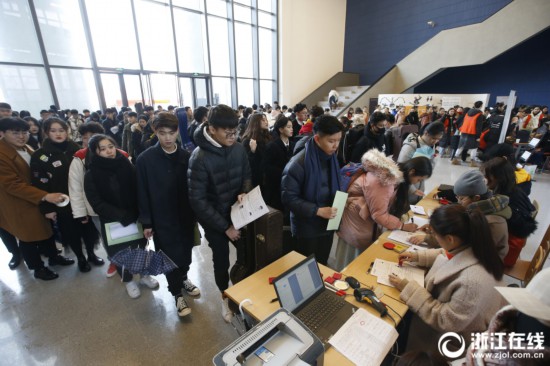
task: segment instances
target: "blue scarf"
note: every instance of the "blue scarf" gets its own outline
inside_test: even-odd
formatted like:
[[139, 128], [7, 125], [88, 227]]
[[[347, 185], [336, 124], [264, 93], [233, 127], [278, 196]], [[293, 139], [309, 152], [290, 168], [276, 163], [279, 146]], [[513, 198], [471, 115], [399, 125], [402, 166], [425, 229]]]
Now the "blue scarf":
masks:
[[321, 200], [319, 196], [320, 191], [319, 187], [320, 179], [322, 172], [321, 162], [328, 160], [330, 165], [330, 172], [329, 187], [332, 200], [333, 199], [337, 190], [341, 190], [341, 185], [339, 171], [339, 165], [337, 159], [336, 154], [328, 155], [319, 148], [314, 140], [314, 136], [306, 143], [305, 150], [305, 158], [304, 162], [305, 178], [304, 176], [305, 189], [304, 196], [307, 201], [315, 203], [319, 205], [322, 204]]

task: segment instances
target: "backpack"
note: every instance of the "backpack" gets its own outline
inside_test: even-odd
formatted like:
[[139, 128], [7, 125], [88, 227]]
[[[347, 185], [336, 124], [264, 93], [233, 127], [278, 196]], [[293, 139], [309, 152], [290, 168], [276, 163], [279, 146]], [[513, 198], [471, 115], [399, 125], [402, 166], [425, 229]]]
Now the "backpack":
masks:
[[352, 183], [363, 174], [366, 173], [361, 163], [356, 163], [350, 162], [340, 169], [342, 191], [347, 192]]
[[358, 127], [360, 128], [355, 127], [348, 130], [345, 135], [343, 143], [343, 154], [344, 162], [346, 163], [350, 161], [354, 147], [363, 135], [364, 133], [364, 126]]

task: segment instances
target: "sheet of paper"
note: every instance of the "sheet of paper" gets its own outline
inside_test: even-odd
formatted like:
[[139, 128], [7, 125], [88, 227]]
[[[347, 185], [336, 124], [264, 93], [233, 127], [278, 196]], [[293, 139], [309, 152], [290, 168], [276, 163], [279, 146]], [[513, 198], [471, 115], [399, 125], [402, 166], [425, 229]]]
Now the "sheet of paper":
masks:
[[383, 284], [391, 287], [395, 287], [389, 282], [389, 275], [393, 273], [402, 278], [406, 278], [410, 281], [415, 281], [419, 284], [424, 287], [424, 270], [413, 266], [411, 266], [406, 263], [400, 268], [397, 262], [392, 262], [380, 259], [375, 259], [373, 266], [370, 272], [370, 274], [377, 277], [377, 283]]
[[343, 192], [341, 191], [337, 191], [334, 200], [332, 207], [337, 208], [337, 215], [332, 219], [328, 220], [327, 230], [338, 230], [348, 197], [348, 193]]
[[429, 224], [429, 219], [420, 217], [421, 216], [414, 216], [406, 223], [410, 223], [414, 222], [419, 228], [425, 225]]
[[413, 212], [413, 213], [422, 215], [426, 215], [426, 213], [423, 207], [422, 206], [414, 205], [410, 205], [410, 207]]
[[234, 227], [238, 230], [269, 212], [269, 210], [263, 199], [259, 186], [258, 186], [245, 195], [241, 203], [236, 202], [231, 208], [231, 219]]
[[380, 365], [388, 352], [398, 338], [398, 334], [394, 327], [379, 318], [360, 308], [347, 321], [336, 333], [329, 341], [330, 344], [352, 362], [357, 365], [371, 366]]
[[405, 244], [410, 245], [413, 244], [409, 242], [409, 238], [416, 234], [410, 232], [399, 230], [393, 230], [388, 237], [388, 239], [399, 242]]
[[110, 225], [110, 236], [112, 240], [116, 240], [125, 237], [138, 234], [139, 230], [137, 224], [135, 223], [130, 224], [126, 226], [124, 226], [119, 222], [117, 222]]

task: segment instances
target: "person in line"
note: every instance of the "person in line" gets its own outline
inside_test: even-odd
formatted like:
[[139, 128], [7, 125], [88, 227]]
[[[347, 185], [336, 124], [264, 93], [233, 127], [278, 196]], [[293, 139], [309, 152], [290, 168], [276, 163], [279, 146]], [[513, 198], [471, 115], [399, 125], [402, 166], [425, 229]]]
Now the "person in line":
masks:
[[[461, 133], [457, 151], [455, 152], [455, 156], [461, 157], [463, 150], [465, 150], [470, 153], [471, 160], [469, 165], [472, 167], [477, 167], [476, 161], [477, 157], [477, 151], [479, 144], [479, 140], [482, 130], [484, 119], [483, 113], [480, 109], [483, 104], [482, 100], [474, 103], [474, 108], [469, 109], [464, 117], [462, 124], [459, 129]], [[461, 163], [456, 157], [451, 160], [453, 165], [461, 165]]]
[[516, 263], [521, 251], [525, 245], [527, 237], [534, 233], [537, 227], [537, 223], [532, 216], [536, 209], [533, 205], [524, 191], [517, 186], [513, 167], [504, 157], [496, 157], [484, 163], [480, 168], [486, 179], [488, 188], [492, 190], [494, 194], [500, 194], [509, 197], [509, 205], [512, 210], [512, 216], [507, 220], [508, 228], [508, 243], [509, 249], [507, 254], [503, 261], [505, 266], [512, 266]]
[[148, 117], [144, 115], [140, 115], [138, 118], [138, 122], [131, 126], [131, 131], [132, 135], [131, 135], [133, 150], [133, 159], [136, 160], [139, 156], [145, 149], [142, 143], [143, 134], [144, 130], [147, 125], [148, 121]]
[[129, 112], [124, 112], [125, 122], [122, 134], [122, 150], [126, 151], [133, 159], [136, 159], [135, 154], [135, 148], [133, 143], [132, 134], [132, 130], [133, 126], [137, 123], [138, 116], [136, 112], [131, 111]]
[[450, 108], [446, 113], [442, 107], [443, 111], [443, 114], [439, 120], [444, 126], [444, 132], [442, 137], [438, 145], [438, 150], [441, 157], [450, 157], [451, 141], [452, 137], [456, 131], [456, 112], [454, 108]]
[[[503, 304], [493, 286], [503, 285], [502, 279], [504, 267], [498, 255], [484, 214], [477, 210], [469, 210], [458, 204], [437, 207], [430, 219], [430, 226], [441, 248], [410, 252], [405, 252], [399, 255], [400, 261], [408, 261], [429, 269], [424, 281], [425, 286], [393, 274], [389, 276], [390, 283], [401, 291], [400, 297], [414, 314], [409, 324], [411, 331], [426, 335], [422, 340], [422, 344], [436, 344], [441, 334], [450, 331], [458, 333], [467, 339], [471, 339], [471, 333], [485, 330], [491, 318]], [[408, 350], [419, 349], [413, 342], [419, 339], [409, 337]]]
[[174, 270], [165, 274], [168, 284], [168, 290], [174, 297], [179, 318], [191, 314], [191, 309], [183, 297], [182, 289], [189, 295], [196, 296], [200, 295], [200, 290], [189, 280], [187, 275], [192, 259], [192, 251], [194, 244], [194, 233], [195, 221], [194, 214], [190, 206], [187, 185], [187, 171], [190, 154], [177, 143], [178, 132], [178, 118], [174, 114], [167, 112], [161, 112], [156, 117], [153, 123], [159, 142], [141, 154], [136, 163], [139, 210], [139, 219], [144, 229], [144, 236], [148, 239], [153, 238], [156, 251], [162, 250], [179, 267]]
[[382, 152], [386, 153], [385, 136], [385, 127], [388, 118], [387, 115], [381, 112], [374, 112], [364, 129], [364, 135], [358, 140], [353, 149], [350, 161], [356, 163], [360, 162], [363, 155], [369, 150], [374, 148]]
[[[69, 139], [69, 127], [67, 123], [53, 116], [45, 121], [43, 127], [46, 136], [42, 148], [34, 152], [31, 158], [31, 181], [34, 186], [48, 192], [60, 192], [69, 195], [68, 184], [69, 167], [74, 155], [80, 148], [77, 143]], [[98, 233], [92, 222], [83, 223], [73, 217], [70, 203], [62, 208], [47, 202], [42, 202], [39, 207], [45, 217], [57, 223], [61, 236], [63, 247], [70, 247], [77, 258], [78, 265], [80, 272], [89, 272], [91, 269], [90, 262], [101, 267], [105, 262], [94, 253], [94, 247], [99, 239]], [[84, 256], [82, 248], [82, 239], [85, 244], [88, 256]]]
[[291, 158], [295, 143], [291, 140], [293, 131], [292, 126], [292, 122], [288, 118], [281, 115], [274, 124], [274, 130], [279, 138], [268, 143], [265, 150], [264, 159], [264, 180], [265, 189], [264, 196], [266, 204], [274, 208], [284, 212], [286, 211], [281, 201], [281, 180], [284, 168]]
[[50, 222], [42, 215], [38, 207], [40, 203], [45, 201], [55, 204], [63, 202], [64, 198], [62, 193], [49, 193], [31, 185], [30, 161], [33, 150], [26, 145], [29, 134], [29, 125], [23, 119], [12, 117], [0, 119], [0, 227], [6, 232], [19, 239], [19, 249], [29, 269], [34, 271], [34, 277], [43, 280], [52, 280], [58, 278], [58, 274], [46, 267], [39, 254], [44, 253], [49, 259], [49, 265], [69, 265], [74, 264], [74, 260], [59, 255], [56, 247]]
[[[146, 242], [145, 238], [135, 240], [115, 245], [108, 245], [105, 224], [119, 221], [121, 225], [126, 226], [136, 222], [139, 213], [137, 201], [137, 188], [135, 168], [126, 156], [116, 149], [116, 142], [111, 136], [99, 134], [92, 137], [89, 141], [87, 156], [90, 162], [89, 168], [84, 177], [84, 185], [86, 196], [94, 211], [98, 214], [101, 224], [101, 233], [107, 254], [112, 257], [121, 250], [130, 247], [144, 247]], [[133, 275], [125, 269], [117, 266], [117, 272], [125, 285], [128, 295], [132, 298], [138, 298], [141, 293], [137, 283], [133, 281]], [[139, 283], [151, 288], [158, 288], [158, 282], [150, 276], [142, 276]]]
[[293, 110], [295, 115], [295, 119], [291, 120], [293, 121], [293, 136], [295, 137], [299, 135], [299, 132], [303, 125], [304, 125], [308, 118], [308, 109], [306, 105], [302, 103], [299, 103], [294, 106]]
[[240, 237], [240, 231], [233, 226], [230, 216], [231, 206], [237, 201], [241, 201], [244, 194], [251, 190], [251, 173], [246, 150], [241, 144], [236, 143], [238, 116], [230, 106], [220, 104], [211, 108], [208, 115], [208, 122], [195, 132], [197, 147], [193, 152], [189, 161], [188, 177], [189, 197], [190, 204], [197, 217], [199, 223], [204, 229], [206, 238], [213, 254], [214, 275], [216, 284], [221, 294], [222, 317], [226, 322], [230, 323], [233, 315], [228, 306], [228, 299], [224, 297], [223, 292], [228, 288], [229, 276], [229, 241], [236, 242]]
[[314, 136], [307, 143], [305, 149], [293, 157], [284, 169], [281, 185], [283, 206], [290, 208], [291, 229], [293, 237], [296, 238], [297, 251], [305, 255], [315, 254], [317, 261], [326, 265], [331, 249], [334, 231], [326, 231], [328, 220], [336, 216], [337, 209], [332, 206], [336, 191], [341, 189], [339, 167], [336, 154], [342, 135], [343, 126], [335, 116], [323, 115], [317, 119], [314, 128]]
[[418, 226], [413, 223], [404, 224], [401, 220], [401, 216], [409, 211], [407, 195], [408, 188], [410, 184], [430, 176], [432, 168], [427, 158], [421, 157], [411, 159], [410, 163], [399, 165], [376, 149], [372, 149], [363, 155], [362, 162], [362, 168], [357, 172], [358, 176], [350, 185], [348, 189], [348, 199], [342, 218], [340, 229], [337, 233], [339, 238], [336, 254], [336, 269], [340, 270], [346, 266], [377, 239], [379, 226], [391, 230], [399, 229], [410, 232], [415, 232]]
[[191, 124], [189, 125], [188, 130], [188, 135], [192, 143], [196, 146], [196, 144], [194, 138], [194, 134], [197, 129], [201, 126], [207, 122], [208, 109], [205, 107], [201, 106], [197, 108], [196, 108], [193, 113], [193, 120]]
[[[457, 198], [459, 204], [471, 210], [478, 209], [484, 214], [488, 222], [491, 235], [496, 246], [499, 257], [503, 260], [508, 252], [508, 228], [506, 220], [511, 219], [512, 211], [508, 204], [510, 199], [506, 196], [497, 194], [493, 195], [486, 185], [484, 176], [479, 170], [469, 170], [460, 176], [454, 185], [453, 191]], [[437, 241], [434, 235], [424, 234], [418, 234], [410, 238], [410, 242], [414, 244], [418, 244], [425, 242], [432, 247], [437, 247]]]
[[249, 162], [252, 176], [252, 187], [260, 186], [263, 195], [265, 198], [265, 188], [263, 182], [263, 178], [265, 166], [264, 159], [266, 146], [271, 140], [267, 118], [264, 114], [253, 114], [249, 120], [247, 128], [243, 136], [242, 144], [247, 152]]
[[[480, 337], [467, 349], [466, 366], [483, 366], [495, 365], [494, 360], [501, 360], [501, 364], [509, 364], [512, 359], [514, 365], [521, 366], [540, 365], [547, 364], [550, 360], [550, 338], [546, 335], [550, 334], [550, 267], [542, 270], [532, 278], [525, 288], [506, 289], [506, 293], [502, 292], [497, 288], [500, 293], [509, 304], [500, 309], [491, 320], [486, 332], [488, 336], [504, 335], [492, 348], [488, 342], [482, 343]], [[535, 337], [542, 334], [546, 336], [537, 338], [541, 341], [540, 345], [531, 341]], [[499, 359], [501, 354], [506, 354], [509, 358]], [[472, 354], [476, 352], [476, 357]]]
[[28, 116], [23, 118], [29, 125], [29, 132], [30, 134], [27, 143], [33, 150], [38, 150], [42, 145], [43, 140], [43, 136], [42, 127], [34, 117]]

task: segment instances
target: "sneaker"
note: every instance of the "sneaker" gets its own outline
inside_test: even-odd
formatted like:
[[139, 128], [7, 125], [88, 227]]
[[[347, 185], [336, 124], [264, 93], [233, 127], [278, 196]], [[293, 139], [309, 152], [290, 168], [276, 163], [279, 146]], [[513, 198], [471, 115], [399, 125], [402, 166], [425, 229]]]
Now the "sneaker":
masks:
[[132, 280], [133, 281], [130, 281], [125, 284], [127, 292], [130, 297], [134, 299], [139, 297], [141, 293], [140, 294], [140, 290], [136, 282]]
[[117, 274], [117, 267], [112, 263], [110, 263], [106, 273], [106, 275], [109, 279], [110, 278]]
[[139, 282], [142, 285], [144, 285], [151, 289], [157, 288], [159, 285], [158, 281], [152, 277], [147, 275], [148, 276], [142, 276]]
[[184, 296], [180, 294], [180, 295], [175, 296], [176, 304], [178, 315], [180, 317], [184, 317], [190, 314], [191, 313], [191, 309], [183, 297]]
[[476, 162], [472, 160], [471, 162], [470, 160], [469, 166], [472, 167], [479, 167], [479, 166]]
[[228, 302], [228, 298], [224, 298], [223, 300], [222, 298], [222, 316], [224, 320], [226, 323], [230, 323], [232, 321], [233, 315], [233, 314], [229, 308]]
[[453, 165], [461, 165], [461, 163], [459, 159], [455, 158], [451, 161], [452, 166]]
[[200, 290], [188, 279], [187, 279], [183, 281], [183, 288], [189, 295], [196, 296], [200, 295]]

